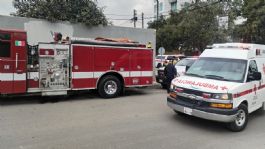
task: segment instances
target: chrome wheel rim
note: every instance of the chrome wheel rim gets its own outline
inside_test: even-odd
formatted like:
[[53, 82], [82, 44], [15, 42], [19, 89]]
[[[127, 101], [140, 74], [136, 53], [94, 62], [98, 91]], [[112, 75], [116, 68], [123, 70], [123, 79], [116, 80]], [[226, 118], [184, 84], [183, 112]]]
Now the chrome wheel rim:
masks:
[[244, 110], [240, 109], [238, 112], [238, 114], [237, 114], [235, 122], [237, 126], [241, 126], [240, 127], [244, 125], [246, 120], [246, 114]]
[[104, 89], [105, 93], [109, 94], [107, 95], [112, 95], [116, 93], [117, 89], [117, 83], [115, 81], [109, 80], [111, 81], [107, 81], [104, 86]]

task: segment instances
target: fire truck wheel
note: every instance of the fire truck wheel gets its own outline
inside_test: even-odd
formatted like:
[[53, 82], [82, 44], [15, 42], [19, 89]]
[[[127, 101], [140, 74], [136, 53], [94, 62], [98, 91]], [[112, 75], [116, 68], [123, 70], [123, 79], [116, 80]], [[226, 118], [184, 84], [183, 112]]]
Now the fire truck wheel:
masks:
[[243, 130], [244, 130], [247, 125], [248, 121], [248, 109], [246, 105], [245, 104], [241, 104], [238, 109], [238, 111], [235, 121], [232, 122], [227, 124], [228, 129], [234, 132], [239, 132]]
[[110, 76], [104, 76], [106, 77], [102, 78], [99, 84], [98, 89], [99, 95], [104, 98], [112, 98], [116, 97], [120, 95], [122, 89], [121, 86], [122, 86], [120, 81], [117, 77], [109, 75]]

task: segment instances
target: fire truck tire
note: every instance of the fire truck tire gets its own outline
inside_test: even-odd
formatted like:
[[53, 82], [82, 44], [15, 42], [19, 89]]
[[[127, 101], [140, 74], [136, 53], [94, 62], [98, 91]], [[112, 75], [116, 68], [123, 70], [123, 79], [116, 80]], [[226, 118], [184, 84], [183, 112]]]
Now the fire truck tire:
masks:
[[227, 124], [227, 128], [232, 131], [235, 132], [239, 132], [243, 130], [244, 130], [247, 125], [248, 121], [248, 109], [246, 105], [245, 104], [241, 104], [238, 109], [238, 113], [235, 121], [232, 122]]
[[98, 92], [101, 97], [106, 98], [114, 98], [120, 95], [120, 94], [122, 90], [122, 86], [121, 82], [117, 77], [110, 75], [103, 77], [100, 81], [100, 82], [98, 86]]

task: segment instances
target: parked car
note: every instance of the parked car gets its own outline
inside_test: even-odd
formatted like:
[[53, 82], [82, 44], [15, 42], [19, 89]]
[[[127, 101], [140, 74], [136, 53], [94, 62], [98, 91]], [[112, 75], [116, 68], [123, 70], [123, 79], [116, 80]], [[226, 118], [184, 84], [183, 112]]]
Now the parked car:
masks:
[[[181, 76], [185, 74], [185, 73], [190, 67], [198, 58], [196, 57], [191, 57], [189, 58], [185, 58], [179, 61], [175, 66], [175, 67], [177, 71], [178, 76]], [[161, 67], [157, 69], [156, 78], [156, 82], [161, 84], [163, 88], [166, 88], [165, 80], [164, 69], [166, 67]]]
[[157, 55], [155, 61], [155, 67], [158, 68], [163, 67], [163, 63], [166, 61], [174, 60], [177, 59], [175, 60], [180, 60], [186, 57], [185, 55], [181, 54], [177, 55]]

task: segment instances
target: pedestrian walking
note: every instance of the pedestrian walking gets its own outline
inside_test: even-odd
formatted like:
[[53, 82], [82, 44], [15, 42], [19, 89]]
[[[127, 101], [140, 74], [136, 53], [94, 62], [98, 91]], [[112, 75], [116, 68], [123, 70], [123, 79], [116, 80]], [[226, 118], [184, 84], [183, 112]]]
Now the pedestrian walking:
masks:
[[164, 72], [166, 79], [165, 77], [165, 82], [167, 87], [167, 91], [169, 94], [170, 90], [170, 87], [172, 80], [176, 77], [177, 73], [177, 71], [174, 65], [173, 66], [173, 62], [169, 62], [168, 65], [167, 64], [164, 70]]

